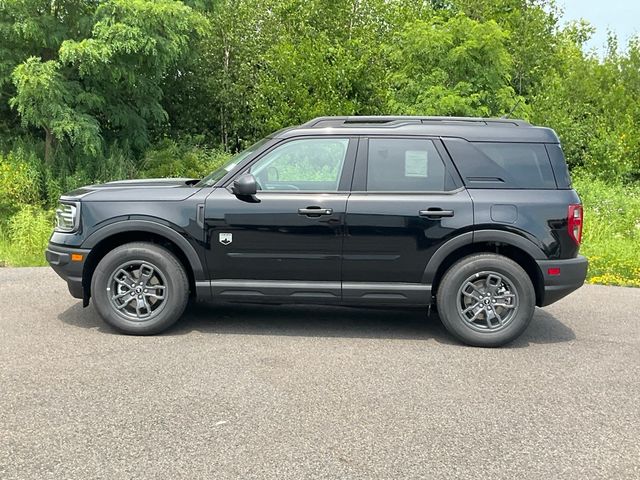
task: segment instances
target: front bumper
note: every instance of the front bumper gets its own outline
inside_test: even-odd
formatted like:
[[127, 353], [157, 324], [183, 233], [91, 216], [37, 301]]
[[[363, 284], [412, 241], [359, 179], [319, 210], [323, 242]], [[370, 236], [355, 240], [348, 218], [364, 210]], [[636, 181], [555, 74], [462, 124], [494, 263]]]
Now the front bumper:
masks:
[[[544, 284], [541, 301], [539, 306], [544, 306], [549, 305], [561, 299], [582, 286], [586, 278], [588, 266], [588, 260], [582, 255], [572, 259], [558, 260], [552, 260], [536, 261], [539, 267], [543, 277], [543, 284]], [[559, 269], [559, 274], [549, 274], [550, 269]]]
[[[71, 247], [66, 247], [51, 243], [50, 242], [45, 252], [45, 256], [50, 265], [59, 276], [67, 282], [69, 291], [74, 298], [84, 299], [84, 291], [82, 282], [84, 266], [90, 250]], [[72, 260], [72, 254], [77, 254], [82, 255], [82, 260]]]

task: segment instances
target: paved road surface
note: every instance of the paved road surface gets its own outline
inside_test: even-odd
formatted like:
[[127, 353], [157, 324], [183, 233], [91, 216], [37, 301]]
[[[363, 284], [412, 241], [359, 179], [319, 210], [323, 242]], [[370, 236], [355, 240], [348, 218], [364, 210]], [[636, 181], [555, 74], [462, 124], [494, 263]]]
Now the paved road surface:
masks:
[[640, 290], [589, 285], [552, 307], [537, 311], [533, 324], [519, 341], [505, 349], [470, 349], [450, 340], [439, 321], [417, 312], [352, 310], [324, 307], [193, 306], [181, 323], [165, 335], [146, 338], [117, 335], [102, 323], [92, 307], [85, 309], [67, 294], [65, 284], [46, 269], [0, 269], [0, 479], [253, 478], [257, 479], [354, 478], [453, 478], [640, 479]]

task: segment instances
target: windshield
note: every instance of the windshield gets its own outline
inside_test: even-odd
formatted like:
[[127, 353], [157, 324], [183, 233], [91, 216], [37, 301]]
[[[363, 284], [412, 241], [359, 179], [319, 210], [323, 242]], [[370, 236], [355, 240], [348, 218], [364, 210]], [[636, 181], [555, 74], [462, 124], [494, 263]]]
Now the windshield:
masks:
[[268, 138], [264, 138], [241, 152], [233, 156], [222, 165], [211, 173], [202, 179], [196, 186], [197, 187], [213, 186], [218, 181], [228, 173], [232, 171], [246, 158], [257, 150], [270, 139]]

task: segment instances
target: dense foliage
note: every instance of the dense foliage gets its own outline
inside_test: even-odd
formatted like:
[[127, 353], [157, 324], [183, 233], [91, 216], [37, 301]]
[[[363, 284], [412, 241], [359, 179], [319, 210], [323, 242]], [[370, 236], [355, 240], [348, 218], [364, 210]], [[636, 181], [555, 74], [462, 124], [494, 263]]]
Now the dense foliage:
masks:
[[[595, 257], [593, 273], [600, 279], [622, 271], [603, 249], [628, 260], [622, 276], [637, 282], [639, 262], [628, 249], [636, 248], [639, 227], [638, 209], [626, 209], [624, 224], [611, 236], [588, 218], [602, 218], [599, 205], [628, 197], [637, 200], [640, 163], [640, 39], [620, 47], [612, 34], [603, 56], [584, 49], [593, 29], [586, 23], [560, 25], [554, 0], [0, 0], [0, 262], [33, 263], [34, 259], [17, 261], [13, 255], [45, 241], [50, 217], [46, 214], [61, 193], [82, 184], [136, 176], [202, 176], [229, 155], [274, 130], [320, 115], [391, 114], [498, 116], [507, 114], [553, 127], [561, 138], [567, 158], [588, 209], [585, 252]], [[616, 247], [606, 246], [607, 238], [616, 238]]]

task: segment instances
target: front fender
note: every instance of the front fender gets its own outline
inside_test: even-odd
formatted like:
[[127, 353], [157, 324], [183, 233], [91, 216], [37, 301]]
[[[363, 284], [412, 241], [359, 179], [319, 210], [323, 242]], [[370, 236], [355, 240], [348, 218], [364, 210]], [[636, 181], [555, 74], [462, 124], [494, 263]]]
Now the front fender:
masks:
[[149, 220], [135, 219], [123, 220], [108, 224], [89, 235], [82, 244], [81, 248], [86, 249], [90, 249], [94, 247], [102, 241], [116, 234], [130, 232], [147, 232], [159, 235], [174, 243], [182, 251], [189, 262], [194, 274], [195, 280], [206, 280], [206, 271], [200, 258], [195, 249], [185, 237], [185, 236], [169, 226]]

